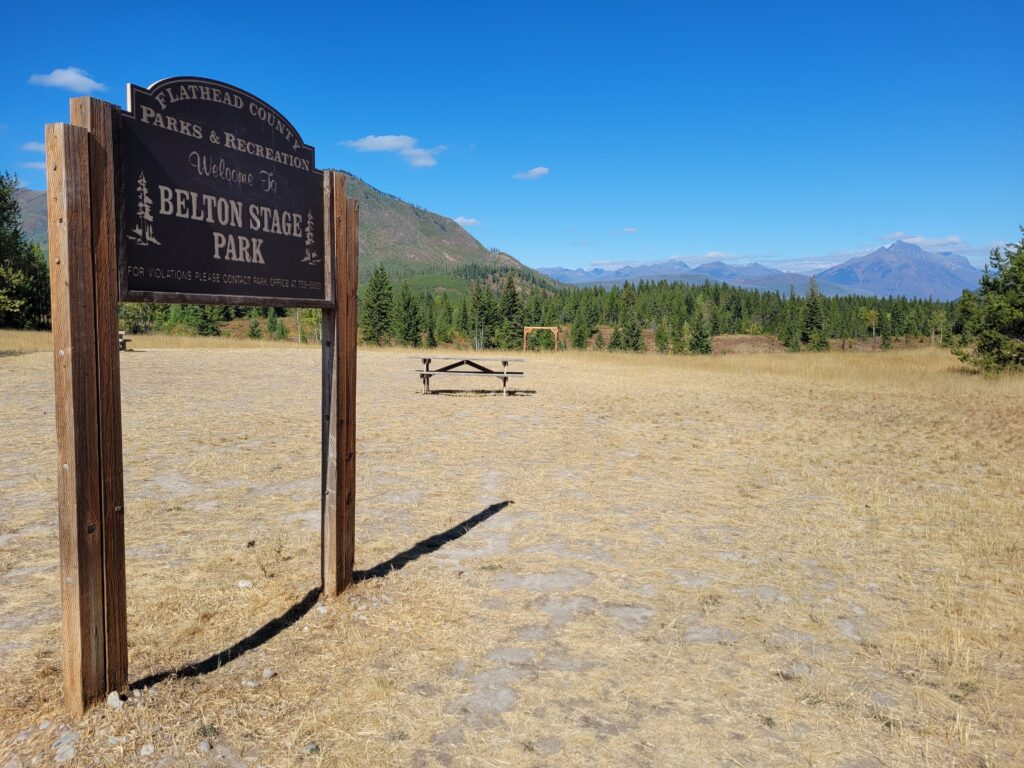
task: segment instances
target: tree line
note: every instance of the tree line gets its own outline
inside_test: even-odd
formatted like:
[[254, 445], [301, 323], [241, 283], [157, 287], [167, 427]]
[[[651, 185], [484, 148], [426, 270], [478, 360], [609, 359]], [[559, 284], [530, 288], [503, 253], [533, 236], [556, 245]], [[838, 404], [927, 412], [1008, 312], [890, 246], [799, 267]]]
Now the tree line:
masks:
[[[652, 346], [659, 352], [703, 354], [711, 351], [711, 336], [726, 334], [776, 335], [789, 349], [828, 349], [830, 339], [862, 339], [880, 337], [882, 346], [887, 348], [896, 337], [926, 336], [947, 341], [968, 332], [961, 303], [902, 298], [828, 297], [821, 294], [812, 278], [806, 295], [755, 290], [708, 282], [697, 284], [640, 281], [619, 286], [569, 287], [552, 290], [523, 282], [512, 271], [498, 284], [475, 279], [465, 297], [452, 299], [445, 293], [413, 292], [404, 280], [396, 288], [386, 269], [378, 267], [366, 285], [361, 302], [362, 339], [370, 344], [437, 345], [459, 336], [476, 348], [513, 348], [521, 344], [523, 325], [571, 327], [567, 345], [581, 349], [591, 347], [643, 351]], [[530, 344], [542, 348], [554, 342], [549, 335], [530, 336]], [[610, 335], [598, 332], [599, 327], [610, 329]]]

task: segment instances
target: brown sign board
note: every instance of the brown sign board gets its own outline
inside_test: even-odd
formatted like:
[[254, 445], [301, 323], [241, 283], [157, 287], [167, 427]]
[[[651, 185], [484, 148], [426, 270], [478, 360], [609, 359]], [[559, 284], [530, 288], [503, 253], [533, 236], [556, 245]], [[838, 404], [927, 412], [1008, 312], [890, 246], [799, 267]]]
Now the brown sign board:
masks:
[[327, 292], [323, 173], [316, 169], [314, 148], [305, 144], [293, 126], [277, 110], [245, 91], [217, 81], [192, 77], [178, 77], [159, 81], [148, 88], [128, 86], [128, 109], [121, 115], [118, 145], [118, 229], [120, 298], [124, 301], [143, 301], [282, 306], [331, 306], [333, 297]]

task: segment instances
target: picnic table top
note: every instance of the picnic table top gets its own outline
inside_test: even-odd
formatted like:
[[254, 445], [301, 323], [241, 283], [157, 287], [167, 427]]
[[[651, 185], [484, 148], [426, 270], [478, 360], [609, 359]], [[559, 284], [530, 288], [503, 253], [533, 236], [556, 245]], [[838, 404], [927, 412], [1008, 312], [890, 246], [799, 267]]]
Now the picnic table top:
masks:
[[525, 358], [503, 357], [490, 357], [464, 356], [439, 356], [424, 354], [410, 357], [411, 359], [424, 360], [462, 360], [485, 361], [514, 362], [525, 362]]

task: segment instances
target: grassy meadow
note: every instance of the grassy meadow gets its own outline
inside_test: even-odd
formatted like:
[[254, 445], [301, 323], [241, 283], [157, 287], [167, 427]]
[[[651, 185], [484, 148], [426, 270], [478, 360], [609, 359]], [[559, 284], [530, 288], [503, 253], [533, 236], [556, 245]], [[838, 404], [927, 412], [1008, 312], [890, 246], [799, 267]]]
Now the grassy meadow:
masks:
[[[356, 586], [336, 600], [320, 604], [312, 592], [319, 580], [320, 358], [317, 347], [259, 341], [138, 337], [122, 357], [130, 679], [138, 686], [121, 710], [99, 705], [80, 722], [67, 721], [61, 703], [52, 363], [46, 335], [0, 332], [0, 767], [52, 765], [62, 741], [74, 745], [68, 765], [263, 766], [1014, 766], [1024, 760], [1024, 376], [983, 379], [938, 348], [891, 351], [677, 357], [600, 352], [528, 354], [516, 397], [495, 396], [489, 379], [436, 380], [435, 386], [467, 389], [422, 396], [409, 349], [359, 349]], [[234, 645], [232, 659], [194, 668]], [[414, 547], [448, 530], [442, 546]]]

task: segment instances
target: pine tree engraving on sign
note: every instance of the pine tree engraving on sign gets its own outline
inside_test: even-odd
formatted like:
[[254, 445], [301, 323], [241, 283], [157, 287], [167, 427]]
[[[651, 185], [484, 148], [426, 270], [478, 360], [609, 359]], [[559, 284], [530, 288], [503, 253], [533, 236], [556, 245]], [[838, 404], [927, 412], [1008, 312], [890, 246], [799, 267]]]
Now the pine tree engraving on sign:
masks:
[[153, 231], [153, 222], [152, 207], [153, 201], [148, 192], [148, 184], [144, 173], [140, 173], [137, 183], [137, 223], [127, 237], [138, 245], [144, 246], [161, 244], [155, 237]]
[[320, 264], [322, 260], [312, 247], [315, 245], [315, 238], [312, 211], [308, 211], [305, 229], [305, 256], [302, 260], [303, 263], [307, 263], [311, 265], [316, 265]]

